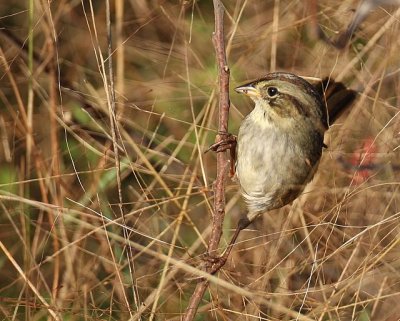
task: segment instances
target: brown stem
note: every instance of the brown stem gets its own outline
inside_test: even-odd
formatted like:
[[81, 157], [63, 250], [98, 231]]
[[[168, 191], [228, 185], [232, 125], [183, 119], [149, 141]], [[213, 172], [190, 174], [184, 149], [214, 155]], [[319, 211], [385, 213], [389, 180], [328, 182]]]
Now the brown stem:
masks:
[[[216, 138], [217, 142], [221, 141], [226, 136], [228, 129], [228, 123], [230, 103], [229, 96], [229, 80], [230, 72], [227, 64], [224, 39], [223, 17], [224, 13], [224, 8], [220, 0], [213, 0], [215, 20], [215, 30], [212, 38], [216, 53], [216, 57], [218, 65], [219, 91], [219, 117], [218, 126], [219, 134]], [[214, 213], [212, 223], [212, 230], [209, 241], [207, 254], [210, 256], [215, 256], [220, 240], [222, 233], [222, 229], [225, 212], [225, 181], [227, 162], [225, 153], [217, 153], [217, 174], [214, 189]], [[208, 286], [208, 281], [204, 280], [198, 283], [193, 293], [183, 317], [183, 321], [192, 321], [197, 311], [199, 305]], [[212, 272], [212, 264], [206, 264], [206, 271]]]

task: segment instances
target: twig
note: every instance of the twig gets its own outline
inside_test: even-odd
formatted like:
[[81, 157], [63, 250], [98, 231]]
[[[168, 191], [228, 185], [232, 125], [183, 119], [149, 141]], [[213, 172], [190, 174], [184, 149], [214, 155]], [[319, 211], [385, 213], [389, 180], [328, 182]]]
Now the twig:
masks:
[[[219, 133], [216, 138], [217, 143], [226, 137], [228, 129], [228, 123], [230, 103], [229, 98], [229, 78], [230, 72], [227, 63], [225, 50], [223, 21], [224, 9], [220, 0], [213, 0], [215, 20], [215, 30], [212, 38], [216, 53], [216, 57], [218, 65], [219, 91], [219, 112], [218, 129]], [[227, 161], [225, 153], [217, 153], [217, 174], [214, 189], [214, 213], [212, 223], [212, 230], [209, 241], [207, 254], [211, 257], [215, 257], [219, 244], [222, 233], [222, 229], [225, 212], [225, 180], [227, 165]], [[192, 321], [196, 313], [201, 300], [209, 283], [206, 279], [197, 284], [184, 315], [183, 321]], [[212, 268], [212, 264], [206, 264], [206, 271], [210, 272]]]
[[[118, 193], [118, 198], [119, 202], [118, 205], [123, 224], [123, 226], [127, 226], [124, 213], [122, 206], [123, 202], [122, 191], [122, 184], [121, 173], [120, 158], [118, 144], [118, 139], [121, 135], [117, 135], [118, 131], [118, 126], [116, 114], [116, 106], [115, 89], [113, 65], [112, 35], [111, 26], [111, 19], [110, 0], [105, 1], [106, 5], [107, 38], [108, 42], [108, 66], [109, 78], [108, 93], [109, 102], [108, 103], [110, 126], [115, 162], [116, 173]], [[133, 279], [133, 269], [131, 265], [132, 254], [128, 246], [127, 254], [129, 270]], [[131, 318], [133, 315], [130, 306], [128, 298], [124, 290], [122, 293]], [[128, 240], [129, 236], [127, 230], [123, 228], [124, 239]], [[136, 302], [137, 297], [135, 289], [133, 288], [134, 298]], [[122, 284], [122, 279], [118, 275], [121, 286]]]

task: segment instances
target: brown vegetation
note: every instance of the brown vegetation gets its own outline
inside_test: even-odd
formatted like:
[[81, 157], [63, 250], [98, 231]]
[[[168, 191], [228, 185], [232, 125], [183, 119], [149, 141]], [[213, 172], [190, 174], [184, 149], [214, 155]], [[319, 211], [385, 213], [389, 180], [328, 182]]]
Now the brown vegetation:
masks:
[[[276, 0], [272, 1], [225, 1], [225, 41], [232, 88], [272, 70], [284, 70], [308, 77], [322, 78], [330, 75], [359, 92], [357, 102], [328, 132], [325, 152], [316, 177], [301, 197], [290, 206], [267, 214], [243, 232], [226, 265], [212, 278], [202, 271], [202, 259], [207, 250], [213, 207], [213, 184], [216, 174], [216, 155], [204, 152], [217, 136], [218, 90], [217, 67], [212, 40], [214, 14], [212, 1], [117, 1], [111, 3], [112, 53], [116, 102], [114, 119], [109, 86], [106, 2], [76, 1], [28, 2], [15, 1], [0, 3], [0, 228], [0, 317], [12, 320], [43, 320], [49, 317], [61, 320], [180, 320], [199, 279], [209, 277], [210, 285], [200, 305], [196, 320], [396, 320], [400, 318], [400, 309], [397, 304], [400, 292], [399, 259], [398, 163], [399, 125], [399, 9], [389, 6], [377, 7], [358, 27], [348, 45], [340, 51], [315, 37], [315, 18], [302, 1]], [[316, 17], [327, 37], [334, 37], [349, 24], [359, 1], [320, 0]], [[218, 249], [222, 252], [245, 208], [236, 183], [227, 179], [224, 235]], [[251, 102], [231, 91], [230, 132], [236, 134], [241, 120], [251, 109]], [[121, 164], [117, 183], [116, 156]], [[115, 121], [114, 138], [111, 124]]]

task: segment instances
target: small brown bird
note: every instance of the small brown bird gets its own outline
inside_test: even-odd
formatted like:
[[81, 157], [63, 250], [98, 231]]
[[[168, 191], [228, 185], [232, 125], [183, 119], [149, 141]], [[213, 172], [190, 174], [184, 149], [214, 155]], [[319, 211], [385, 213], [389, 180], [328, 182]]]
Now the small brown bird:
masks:
[[[227, 249], [214, 270], [218, 270], [225, 262], [240, 231], [248, 226], [253, 220], [267, 211], [285, 206], [297, 198], [312, 179], [316, 171], [321, 157], [324, 145], [324, 133], [329, 127], [328, 122], [332, 123], [345, 108], [355, 99], [356, 94], [353, 90], [346, 89], [344, 85], [327, 79], [315, 87], [302, 78], [293, 74], [284, 72], [269, 73], [263, 78], [236, 88], [236, 92], [249, 96], [255, 103], [254, 109], [243, 121], [240, 127], [237, 142], [236, 176], [248, 209], [247, 215], [239, 221], [237, 228]], [[213, 150], [219, 148], [213, 145]]]

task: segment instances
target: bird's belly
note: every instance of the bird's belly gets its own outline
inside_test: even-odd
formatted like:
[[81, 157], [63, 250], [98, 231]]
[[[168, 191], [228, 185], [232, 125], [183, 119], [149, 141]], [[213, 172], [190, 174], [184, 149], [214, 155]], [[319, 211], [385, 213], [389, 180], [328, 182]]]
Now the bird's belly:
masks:
[[261, 139], [249, 142], [244, 139], [238, 141], [238, 159], [236, 167], [237, 176], [245, 199], [250, 212], [258, 212], [281, 207], [291, 202], [303, 191], [304, 187], [311, 179], [315, 171], [317, 161], [307, 155], [307, 150], [295, 142], [281, 137], [276, 137], [272, 136], [265, 136]]

